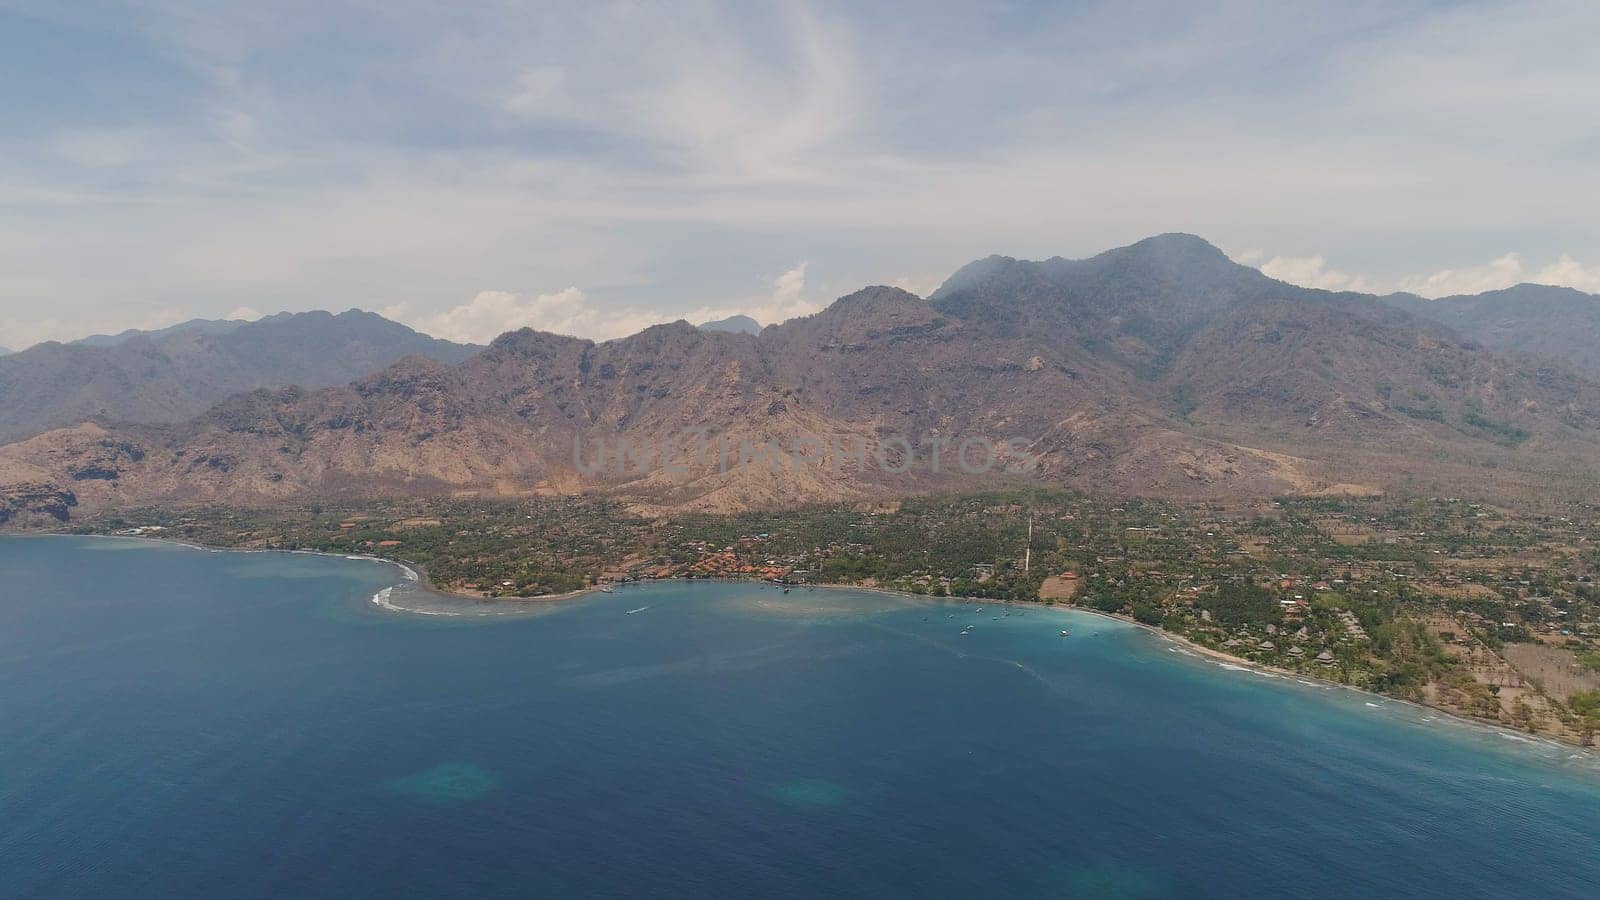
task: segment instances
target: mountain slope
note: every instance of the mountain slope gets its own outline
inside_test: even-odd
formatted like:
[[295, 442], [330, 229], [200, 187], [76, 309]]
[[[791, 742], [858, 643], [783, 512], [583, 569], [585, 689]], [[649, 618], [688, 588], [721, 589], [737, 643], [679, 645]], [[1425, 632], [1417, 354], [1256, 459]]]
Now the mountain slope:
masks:
[[749, 335], [710, 332], [679, 321], [605, 344], [525, 330], [504, 335], [482, 353], [452, 367], [413, 357], [341, 388], [264, 390], [234, 397], [186, 423], [158, 428], [86, 424], [0, 448], [0, 495], [34, 515], [139, 503], [211, 500], [245, 504], [311, 496], [465, 492], [506, 496], [588, 490], [618, 493], [644, 509], [734, 509], [1035, 480], [1115, 493], [1224, 497], [1408, 489], [1519, 492], [1583, 477], [1600, 457], [1600, 387], [1568, 369], [1500, 357], [1467, 337], [1367, 296], [1301, 289], [1235, 264], [1198, 237], [1168, 234], [1084, 260], [1021, 261], [996, 256], [965, 267], [927, 301], [891, 287], [865, 288], [812, 315]]
[[296, 384], [316, 388], [343, 383], [416, 353], [454, 364], [476, 349], [430, 338], [376, 315], [354, 310], [337, 315], [321, 312], [276, 315], [255, 323], [192, 323], [162, 332], [99, 339], [77, 344], [46, 343], [0, 359], [0, 440], [12, 440], [93, 417], [145, 423], [177, 422], [195, 416], [229, 395], [262, 387]]
[[1564, 361], [1588, 377], [1600, 379], [1600, 355], [1595, 346], [1600, 337], [1600, 297], [1569, 288], [1532, 284], [1521, 284], [1511, 288], [1474, 295], [1460, 295], [1431, 300], [1405, 294], [1384, 298], [1390, 304], [1446, 325], [1500, 353], [1529, 355]]
[[[92, 335], [69, 343], [90, 347], [112, 347], [140, 337], [156, 340], [180, 334], [221, 334], [231, 332], [248, 323], [237, 319], [218, 320], [192, 319], [166, 328], [150, 330], [129, 329], [113, 335], [102, 334]], [[280, 319], [294, 314], [284, 313], [270, 318]]]

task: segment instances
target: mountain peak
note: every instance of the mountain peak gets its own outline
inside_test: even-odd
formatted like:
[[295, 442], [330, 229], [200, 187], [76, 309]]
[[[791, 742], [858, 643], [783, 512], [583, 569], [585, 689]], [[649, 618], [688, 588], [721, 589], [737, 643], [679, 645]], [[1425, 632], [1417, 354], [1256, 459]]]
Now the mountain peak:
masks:
[[1208, 255], [1225, 259], [1226, 255], [1219, 248], [1200, 236], [1184, 232], [1168, 232], [1146, 238], [1129, 245], [1127, 249], [1149, 252], [1179, 253]]
[[910, 302], [919, 304], [923, 302], [921, 298], [901, 288], [882, 285], [874, 285], [863, 288], [837, 299], [833, 305], [864, 306], [873, 306], [886, 303], [899, 303]]
[[991, 255], [962, 266], [950, 276], [929, 296], [929, 300], [936, 303], [951, 295], [975, 286], [1013, 281], [1027, 277], [1035, 271], [1040, 264], [1019, 260], [1010, 256]]
[[529, 327], [503, 333], [493, 340], [483, 355], [493, 358], [509, 358], [522, 357], [529, 358], [552, 357], [559, 353], [561, 349], [569, 345], [592, 345], [593, 342], [585, 339], [542, 331]]
[[1167, 233], [1144, 239], [1127, 246], [1107, 251], [1088, 261], [1130, 263], [1160, 271], [1192, 277], [1198, 274], [1245, 268], [1234, 262], [1221, 250], [1203, 238], [1188, 233]]
[[711, 332], [736, 333], [756, 335], [760, 333], [762, 327], [760, 323], [752, 317], [740, 314], [717, 320], [702, 323], [698, 326], [700, 330]]
[[679, 319], [673, 321], [651, 325], [632, 335], [617, 339], [608, 343], [631, 342], [657, 343], [692, 338], [698, 338], [703, 335], [703, 331], [685, 320]]
[[1129, 245], [1108, 250], [1087, 259], [1070, 259], [1059, 256], [1037, 262], [1000, 255], [991, 255], [967, 264], [956, 271], [929, 298], [936, 303], [961, 292], [980, 287], [991, 289], [1001, 285], [1005, 291], [1020, 294], [1036, 286], [1039, 280], [1059, 281], [1071, 279], [1087, 270], [1133, 267], [1176, 278], [1190, 278], [1240, 270], [1259, 276], [1254, 270], [1235, 263], [1221, 250], [1203, 238], [1192, 234], [1175, 232], [1152, 236]]
[[[1476, 296], [1485, 298], [1518, 300], [1517, 299], [1588, 301], [1596, 300], [1598, 296], [1573, 287], [1527, 282], [1523, 282], [1508, 288], [1488, 291]], [[1459, 297], [1441, 298], [1447, 300], [1459, 299]]]
[[927, 301], [905, 290], [889, 286], [878, 285], [863, 288], [837, 299], [820, 313], [804, 318], [809, 319], [825, 318], [841, 322], [871, 319], [887, 315], [902, 315], [908, 312], [916, 316], [924, 315], [930, 310]]

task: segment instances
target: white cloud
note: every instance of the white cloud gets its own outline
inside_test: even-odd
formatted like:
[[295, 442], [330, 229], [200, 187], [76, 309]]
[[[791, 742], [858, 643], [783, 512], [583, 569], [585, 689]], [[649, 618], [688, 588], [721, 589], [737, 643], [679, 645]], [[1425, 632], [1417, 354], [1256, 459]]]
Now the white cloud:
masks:
[[[801, 292], [751, 288], [753, 276], [805, 255], [843, 291], [897, 273], [948, 270], [987, 254], [1080, 256], [1176, 227], [1240, 248], [1277, 241], [1362, 255], [1361, 277], [1337, 261], [1241, 254], [1237, 257], [1319, 286], [1450, 290], [1504, 280], [1491, 266], [1442, 269], [1460, 250], [1440, 249], [1440, 235], [1466, 235], [1546, 261], [1564, 246], [1586, 253], [1595, 232], [1590, 183], [1597, 153], [1588, 101], [1600, 88], [1590, 49], [1600, 6], [1580, 3], [1366, 4], [1312, 12], [1294, 5], [1192, 4], [1155, 20], [1108, 1], [1029, 10], [1026, 20], [979, 5], [893, 19], [870, 5], [543, 3], [536, 13], [505, 5], [390, 4], [381, 18], [336, 0], [311, 17], [282, 17], [240, 4], [146, 4], [136, 12], [38, 3], [28, 13], [94, 39], [40, 57], [40, 104], [77, 96], [47, 116], [20, 116], [0, 139], [0, 318], [52, 314], [63, 321], [29, 325], [37, 334], [80, 333], [71, 323], [114, 318], [124, 304], [182, 303], [209, 317], [241, 304], [264, 308], [409, 303], [413, 318], [434, 318], [436, 297], [467, 299], [478, 286], [586, 285], [584, 312], [519, 295], [504, 316], [607, 335], [699, 305], [777, 319], [818, 307]], [[106, 39], [159, 66], [76, 67]], [[1574, 260], [1533, 268], [1531, 278], [1594, 287], [1595, 270]], [[329, 34], [361, 32], [372, 39], [338, 53], [305, 53]], [[94, 106], [88, 96], [162, 98], [126, 111]], [[896, 280], [922, 295], [933, 283]]]
[[1397, 284], [1397, 289], [1427, 297], [1439, 297], [1460, 294], [1474, 294], [1506, 288], [1526, 280], [1522, 259], [1517, 253], [1508, 253], [1483, 265], [1440, 270], [1425, 276], [1404, 278]]
[[565, 78], [565, 72], [557, 66], [538, 66], [523, 71], [516, 76], [513, 89], [505, 104], [506, 110], [520, 116], [533, 117], [551, 113], [555, 110], [559, 96], [558, 92]]
[[604, 340], [629, 334], [664, 320], [656, 314], [631, 310], [610, 310], [598, 307], [578, 288], [571, 287], [552, 293], [529, 295], [496, 290], [481, 291], [469, 302], [433, 315], [414, 316], [406, 303], [382, 309], [383, 316], [407, 323], [429, 335], [453, 341], [484, 344], [504, 333], [524, 328]]
[[504, 333], [525, 327], [597, 340], [609, 340], [634, 334], [650, 326], [682, 319], [695, 324], [745, 314], [765, 325], [817, 312], [825, 305], [806, 296], [806, 263], [802, 263], [774, 277], [769, 295], [742, 302], [704, 306], [681, 312], [635, 308], [609, 308], [597, 303], [575, 286], [553, 293], [530, 295], [497, 290], [480, 291], [470, 302], [433, 314], [417, 313], [409, 303], [394, 304], [379, 311], [385, 317], [405, 323], [424, 333], [452, 341], [485, 344]]
[[263, 314], [255, 308], [248, 306], [241, 306], [236, 308], [225, 316], [225, 319], [252, 322], [259, 320], [263, 318]]
[[690, 321], [697, 323], [725, 318], [734, 315], [747, 315], [763, 325], [777, 324], [793, 318], [811, 315], [823, 309], [826, 303], [806, 296], [806, 283], [807, 263], [801, 263], [773, 278], [770, 295], [741, 302], [715, 306], [702, 306], [683, 316]]
[[1260, 271], [1272, 278], [1307, 287], [1336, 291], [1368, 291], [1365, 280], [1341, 271], [1327, 268], [1325, 257], [1317, 255], [1308, 257], [1274, 257], [1259, 265]]
[[1519, 253], [1510, 252], [1479, 265], [1443, 269], [1428, 274], [1406, 276], [1390, 279], [1367, 278], [1328, 268], [1325, 258], [1320, 255], [1305, 257], [1273, 257], [1258, 267], [1265, 275], [1290, 283], [1308, 287], [1376, 293], [1407, 292], [1430, 298], [1477, 293], [1504, 289], [1525, 282], [1570, 287], [1592, 293], [1600, 293], [1600, 265], [1587, 265], [1564, 253], [1556, 261], [1531, 271]]
[[738, 312], [752, 317], [765, 324], [774, 324], [793, 318], [812, 314], [822, 309], [822, 304], [808, 299], [805, 295], [808, 263], [801, 263], [782, 273], [774, 279], [771, 293], [766, 299], [743, 306]]
[[67, 163], [86, 168], [114, 168], [145, 160], [157, 149], [149, 132], [137, 129], [90, 129], [57, 135], [48, 145], [57, 157]]
[[135, 310], [130, 313], [97, 316], [88, 320], [74, 317], [51, 317], [39, 319], [22, 319], [10, 317], [0, 317], [0, 343], [16, 352], [46, 341], [70, 342], [94, 334], [116, 334], [126, 330], [157, 330], [177, 324], [191, 318], [182, 307], [169, 306], [150, 310]]
[[1600, 293], [1600, 265], [1586, 265], [1563, 253], [1557, 261], [1541, 270], [1532, 280], [1537, 283], [1570, 287], [1590, 293]]

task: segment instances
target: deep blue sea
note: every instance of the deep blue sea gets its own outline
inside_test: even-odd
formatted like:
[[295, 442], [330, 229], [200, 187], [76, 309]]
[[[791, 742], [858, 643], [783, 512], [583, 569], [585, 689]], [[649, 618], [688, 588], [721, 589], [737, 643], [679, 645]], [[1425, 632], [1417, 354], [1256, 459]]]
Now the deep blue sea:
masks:
[[[1594, 756], [1473, 726], [1353, 692], [1223, 668], [1137, 628], [1084, 614], [1006, 606], [919, 601], [872, 593], [672, 582], [490, 616], [480, 604], [428, 600], [387, 563], [305, 555], [221, 553], [137, 541], [77, 538], [0, 538], [0, 897], [1229, 897], [1600, 897], [1600, 764]], [[390, 603], [428, 606], [435, 616], [396, 612], [371, 602], [377, 591], [400, 584]]]

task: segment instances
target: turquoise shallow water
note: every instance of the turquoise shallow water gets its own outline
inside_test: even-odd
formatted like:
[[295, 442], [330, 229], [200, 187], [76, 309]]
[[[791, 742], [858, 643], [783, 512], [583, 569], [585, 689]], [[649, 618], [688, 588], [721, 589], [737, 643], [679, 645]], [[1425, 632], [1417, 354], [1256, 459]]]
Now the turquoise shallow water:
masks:
[[370, 599], [399, 581], [399, 600], [417, 602], [393, 565], [305, 555], [216, 553], [141, 542], [70, 538], [0, 538], [0, 896], [449, 896], [1600, 897], [1600, 767], [1593, 756], [1455, 722], [1351, 692], [1228, 670], [1121, 623], [1058, 611], [926, 602], [847, 591], [779, 591], [736, 584], [664, 584], [490, 617], [475, 603], [431, 603], [432, 617], [392, 612]]

